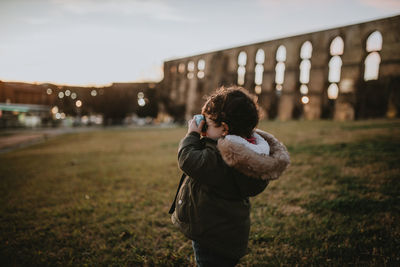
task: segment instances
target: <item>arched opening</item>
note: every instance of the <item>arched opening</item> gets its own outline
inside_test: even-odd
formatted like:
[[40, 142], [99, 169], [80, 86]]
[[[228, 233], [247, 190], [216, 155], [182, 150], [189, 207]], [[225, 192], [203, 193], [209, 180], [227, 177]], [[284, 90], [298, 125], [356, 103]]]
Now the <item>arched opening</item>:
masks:
[[307, 95], [309, 90], [308, 91], [308, 86], [306, 84], [302, 84], [300, 87], [300, 93], [303, 95]]
[[263, 75], [264, 69], [263, 65], [259, 64], [255, 66], [255, 85], [256, 83], [255, 92], [258, 94], [260, 94], [262, 90], [261, 88], [263, 79]]
[[331, 83], [336, 82], [334, 83], [338, 83], [340, 81], [341, 71], [342, 61], [340, 57], [341, 56], [334, 56], [330, 59], [329, 64], [329, 72], [328, 81]]
[[241, 66], [240, 65], [237, 72], [238, 76], [238, 82], [237, 80], [238, 85], [244, 85], [245, 79], [245, 67]]
[[380, 71], [380, 64], [382, 59], [380, 53], [383, 47], [383, 39], [382, 34], [378, 31], [374, 31], [367, 37], [365, 45], [366, 52], [365, 50], [364, 70], [363, 77], [360, 77], [362, 81], [357, 88], [356, 97], [357, 101], [356, 108], [356, 118], [375, 118], [388, 116], [389, 117], [396, 116], [392, 114], [397, 114], [400, 108], [394, 104], [394, 97], [397, 93], [395, 91], [396, 86], [387, 86], [391, 83], [392, 79], [380, 79], [379, 75]]
[[[276, 75], [275, 76], [275, 82], [277, 85], [276, 89], [280, 91], [281, 89], [282, 91], [282, 85], [284, 81], [285, 63], [281, 62], [278, 62], [275, 68]], [[279, 85], [281, 86], [278, 86]]]
[[282, 45], [278, 47], [276, 55], [276, 61], [278, 62], [282, 62], [286, 61], [286, 50], [285, 46]]
[[188, 72], [187, 74], [187, 78], [190, 79], [194, 78], [194, 73], [195, 65], [193, 61], [189, 61], [187, 67]]
[[238, 69], [237, 71], [238, 77], [237, 81], [238, 85], [244, 85], [245, 81], [245, 78], [246, 68], [245, 68], [247, 60], [247, 56], [246, 52], [242, 51], [239, 53], [238, 60]]
[[333, 56], [339, 56], [343, 54], [344, 52], [344, 43], [343, 39], [339, 36], [336, 36], [331, 43], [330, 48], [330, 54]]
[[304, 42], [301, 48], [300, 55], [301, 59], [310, 59], [312, 55], [312, 45], [310, 41], [305, 41], [307, 42]]
[[277, 117], [279, 108], [280, 96], [282, 95], [283, 87], [285, 72], [286, 50], [285, 45], [281, 45], [277, 48], [275, 56], [276, 61], [275, 70], [275, 89], [273, 92], [269, 93], [269, 106], [267, 111], [269, 119], [273, 119]]
[[309, 83], [310, 73], [311, 66], [311, 62], [309, 59], [305, 59], [301, 61], [300, 66], [300, 83], [304, 85]]
[[275, 69], [275, 74], [276, 92], [279, 97], [283, 88], [284, 78], [285, 68], [286, 54], [286, 50], [285, 46], [282, 45], [278, 47], [276, 54], [276, 59], [277, 63]]
[[379, 67], [381, 60], [381, 56], [380, 58], [379, 52], [382, 48], [383, 40], [381, 33], [378, 31], [374, 31], [376, 32], [371, 33], [367, 39], [366, 44], [366, 49], [368, 53], [367, 57], [366, 57], [364, 62], [365, 66], [364, 71], [364, 80], [366, 81], [373, 80], [377, 80], [378, 78], [379, 71]]
[[333, 100], [337, 98], [339, 93], [339, 88], [337, 84], [336, 83], [332, 83], [328, 88], [327, 92], [328, 96], [329, 99]]
[[256, 58], [255, 75], [255, 93], [257, 94], [261, 94], [262, 90], [262, 86], [264, 69], [263, 65], [265, 60], [265, 54], [263, 50], [262, 49], [258, 49], [256, 54]]
[[296, 98], [295, 107], [293, 111], [293, 118], [297, 118], [301, 117], [304, 111], [304, 105], [306, 105], [310, 102], [310, 98], [308, 96], [308, 84], [310, 79], [311, 63], [310, 59], [312, 55], [312, 45], [310, 41], [305, 41], [302, 45], [300, 51], [300, 58], [301, 60], [299, 68], [300, 70], [299, 80], [300, 84], [300, 94], [296, 91]]
[[185, 64], [184, 63], [180, 63], [178, 66], [178, 72], [180, 73], [184, 73], [185, 69]]
[[201, 59], [198, 62], [198, 68], [197, 66], [198, 70], [197, 77], [200, 79], [204, 78], [205, 74], [204, 69], [205, 71], [205, 60]]
[[369, 36], [367, 39], [366, 44], [366, 48], [367, 52], [381, 51], [382, 49], [383, 39], [381, 33], [378, 31], [376, 31], [369, 35]]
[[340, 84], [341, 75], [342, 61], [341, 56], [344, 52], [344, 42], [341, 36], [337, 36], [331, 42], [329, 50], [331, 57], [328, 64], [329, 71], [328, 74], [328, 86], [326, 90], [326, 96], [324, 97], [323, 104], [322, 117], [327, 118], [333, 118], [335, 110], [335, 103], [340, 93], [339, 82]]
[[265, 60], [265, 54], [263, 49], [258, 49], [256, 55], [256, 63], [259, 64], [263, 64]]
[[367, 81], [372, 80], [376, 80], [378, 79], [379, 71], [379, 67], [381, 60], [381, 58], [378, 52], [372, 52], [366, 57], [365, 62], [364, 80]]

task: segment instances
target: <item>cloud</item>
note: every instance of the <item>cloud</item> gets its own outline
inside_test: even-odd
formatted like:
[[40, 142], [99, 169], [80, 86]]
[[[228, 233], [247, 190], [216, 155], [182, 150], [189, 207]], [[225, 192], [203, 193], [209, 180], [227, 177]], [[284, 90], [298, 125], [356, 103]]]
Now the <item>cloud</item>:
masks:
[[191, 19], [181, 15], [173, 5], [166, 3], [169, 1], [153, 0], [149, 1], [137, 0], [86, 0], [49, 0], [54, 4], [60, 6], [67, 11], [77, 15], [98, 14], [110, 14], [133, 15], [141, 15], [155, 19], [170, 21], [187, 21]]
[[[298, 5], [303, 6], [311, 4], [319, 4], [323, 3], [319, 0], [300, 0], [302, 1], [296, 0], [256, 0], [255, 2], [259, 5], [265, 7], [279, 7], [284, 8], [289, 5], [293, 6], [297, 6]], [[335, 2], [335, 0], [324, 0], [324, 3], [331, 3]]]
[[43, 25], [49, 23], [51, 20], [49, 18], [39, 17], [24, 17], [22, 20], [27, 23], [33, 25]]
[[341, 2], [341, 6], [345, 0], [291, 0], [254, 0], [255, 5], [260, 11], [265, 12], [269, 18], [274, 20], [279, 19], [293, 20], [293, 14], [297, 15], [303, 13], [305, 11], [310, 12], [313, 10], [318, 12], [322, 9], [327, 9], [338, 4], [334, 2]]
[[[383, 9], [387, 10], [400, 11], [400, 1], [398, 0], [357, 0], [361, 3], [375, 8]], [[395, 9], [397, 10], [394, 10]]]

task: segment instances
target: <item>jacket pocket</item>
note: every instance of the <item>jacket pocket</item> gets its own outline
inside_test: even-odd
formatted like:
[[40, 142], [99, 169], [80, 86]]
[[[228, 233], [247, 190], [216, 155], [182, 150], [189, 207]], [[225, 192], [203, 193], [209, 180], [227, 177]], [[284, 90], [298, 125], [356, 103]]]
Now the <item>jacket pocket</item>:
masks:
[[179, 191], [177, 197], [175, 205], [176, 213], [178, 220], [185, 223], [189, 223], [190, 221], [189, 215], [190, 211], [190, 190], [188, 182], [189, 178], [186, 178]]

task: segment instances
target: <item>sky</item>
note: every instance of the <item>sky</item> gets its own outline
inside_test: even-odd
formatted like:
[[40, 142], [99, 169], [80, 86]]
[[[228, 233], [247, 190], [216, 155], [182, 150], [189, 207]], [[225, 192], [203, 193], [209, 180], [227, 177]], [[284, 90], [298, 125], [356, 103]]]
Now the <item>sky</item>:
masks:
[[167, 60], [264, 41], [382, 18], [400, 14], [400, 0], [229, 0], [45, 0], [0, 0], [0, 80], [63, 84], [86, 86], [104, 86], [114, 82], [128, 82], [159, 81], [163, 79], [162, 63]]

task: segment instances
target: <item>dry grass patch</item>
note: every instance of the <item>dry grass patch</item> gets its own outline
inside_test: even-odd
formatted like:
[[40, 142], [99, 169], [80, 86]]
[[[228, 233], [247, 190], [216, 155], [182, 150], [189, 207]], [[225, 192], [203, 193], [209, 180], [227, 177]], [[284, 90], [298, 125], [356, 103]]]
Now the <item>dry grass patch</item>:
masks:
[[[176, 160], [177, 145], [186, 132], [185, 128], [151, 129], [117, 129], [65, 135], [31, 147], [0, 155], [0, 259], [4, 266], [40, 266], [194, 266], [191, 243], [172, 226], [168, 212], [180, 175]], [[252, 199], [252, 225], [249, 244], [249, 254], [241, 260], [240, 266], [275, 266], [284, 265], [345, 266], [349, 265], [390, 266], [399, 265], [400, 235], [399, 167], [400, 121], [374, 120], [370, 121], [344, 122], [320, 121], [262, 122], [259, 128], [269, 131], [286, 144], [291, 154], [292, 165], [279, 180], [271, 182], [265, 192]]]

